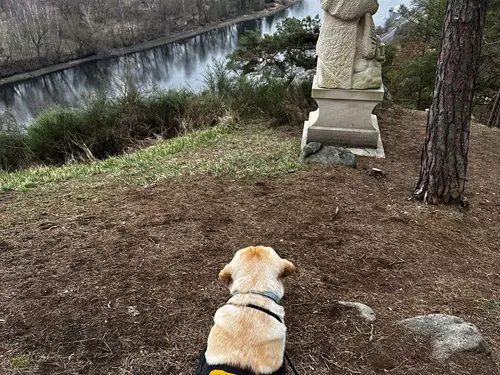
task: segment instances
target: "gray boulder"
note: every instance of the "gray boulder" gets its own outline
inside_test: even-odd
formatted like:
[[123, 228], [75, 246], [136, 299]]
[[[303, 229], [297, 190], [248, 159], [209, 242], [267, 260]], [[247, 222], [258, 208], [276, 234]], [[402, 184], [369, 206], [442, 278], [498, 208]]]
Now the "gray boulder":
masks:
[[322, 148], [322, 144], [318, 142], [308, 142], [304, 147], [301, 154], [302, 158], [304, 158], [316, 153]]
[[362, 318], [368, 323], [373, 323], [376, 319], [376, 315], [374, 311], [368, 306], [364, 304], [356, 302], [352, 302], [338, 301], [339, 304], [343, 306], [353, 308], [357, 310], [361, 318]]
[[306, 145], [303, 150], [299, 159], [299, 161], [307, 164], [311, 163], [344, 165], [355, 168], [357, 167], [356, 155], [355, 155], [346, 148], [330, 146], [325, 146], [317, 147], [322, 144], [315, 142], [311, 142]]
[[481, 333], [476, 326], [470, 323], [466, 322], [461, 318], [455, 316], [439, 314], [429, 314], [431, 315], [419, 316], [403, 320], [397, 323], [414, 333], [432, 338], [432, 355], [436, 360], [444, 361], [454, 354], [467, 351], [478, 352], [489, 352], [489, 348]]

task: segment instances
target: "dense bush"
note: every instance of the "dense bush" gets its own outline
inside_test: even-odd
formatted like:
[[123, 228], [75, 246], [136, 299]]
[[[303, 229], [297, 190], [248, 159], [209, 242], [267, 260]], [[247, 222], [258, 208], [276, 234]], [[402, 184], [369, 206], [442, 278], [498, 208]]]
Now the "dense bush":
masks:
[[25, 143], [26, 139], [26, 135], [20, 132], [14, 131], [0, 131], [0, 170], [11, 171], [17, 170], [28, 165], [29, 160], [28, 155], [28, 149]]
[[233, 113], [243, 118], [259, 118], [267, 120], [276, 125], [302, 123], [309, 111], [315, 107], [315, 103], [311, 96], [312, 80], [307, 80], [296, 83], [289, 79], [262, 74], [253, 75], [254, 73], [240, 76], [231, 74], [222, 64], [215, 64], [211, 71], [206, 75], [207, 87], [206, 91], [223, 98]]
[[83, 160], [100, 159], [125, 152], [145, 140], [174, 137], [182, 133], [214, 124], [223, 109], [223, 102], [216, 97], [185, 91], [169, 91], [146, 96], [133, 89], [118, 99], [107, 99], [105, 95], [99, 95], [82, 109], [55, 109], [40, 115], [28, 129], [27, 145], [36, 159], [44, 163], [58, 164], [71, 160]]
[[[301, 91], [296, 88], [285, 81], [273, 78], [264, 78], [265, 83], [259, 82], [255, 83], [247, 79], [241, 79], [237, 86], [236, 92], [233, 98], [232, 107], [243, 117], [265, 118], [277, 125], [302, 123], [305, 116], [309, 111], [307, 98], [300, 97]], [[311, 83], [309, 83], [309, 92], [311, 89]]]

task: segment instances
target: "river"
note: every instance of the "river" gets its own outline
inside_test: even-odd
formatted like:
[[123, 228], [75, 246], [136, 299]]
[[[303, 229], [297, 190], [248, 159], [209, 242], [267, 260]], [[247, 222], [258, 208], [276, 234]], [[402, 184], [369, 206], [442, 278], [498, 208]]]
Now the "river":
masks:
[[[288, 17], [303, 18], [308, 15], [321, 15], [320, 0], [304, 0], [300, 3], [273, 15], [255, 20], [242, 22], [234, 25], [218, 29], [176, 42], [125, 56], [92, 62], [39, 77], [0, 87], [0, 114], [8, 110], [13, 116], [18, 124], [28, 124], [40, 112], [56, 105], [71, 106], [77, 105], [101, 89], [111, 95], [119, 94], [126, 79], [136, 87], [144, 90], [189, 87], [195, 90], [200, 88], [204, 83], [203, 74], [214, 60], [220, 60], [236, 48], [239, 38], [245, 29], [257, 30], [269, 34], [275, 31], [277, 23]], [[401, 3], [408, 3], [408, 0], [381, 0], [379, 10], [374, 17], [377, 25], [383, 24], [384, 20], [389, 14], [389, 8]]]

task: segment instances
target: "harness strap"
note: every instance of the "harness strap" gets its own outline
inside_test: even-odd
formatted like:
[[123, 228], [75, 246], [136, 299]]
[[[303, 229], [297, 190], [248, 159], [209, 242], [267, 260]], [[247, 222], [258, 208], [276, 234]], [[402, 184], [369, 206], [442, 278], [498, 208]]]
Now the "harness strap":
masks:
[[286, 351], [285, 350], [284, 354], [287, 361], [295, 375], [298, 375], [298, 373], [290, 359]]
[[276, 314], [266, 309], [256, 305], [252, 304], [242, 305], [230, 303], [227, 303], [227, 304], [240, 307], [249, 307], [258, 310], [267, 314], [273, 317], [281, 323], [283, 323], [280, 317]]

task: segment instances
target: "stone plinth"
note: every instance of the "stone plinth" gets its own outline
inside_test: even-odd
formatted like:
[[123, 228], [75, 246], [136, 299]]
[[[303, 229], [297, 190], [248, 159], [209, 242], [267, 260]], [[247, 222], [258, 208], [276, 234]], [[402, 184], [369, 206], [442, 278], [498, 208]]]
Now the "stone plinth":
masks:
[[324, 145], [338, 146], [363, 149], [361, 154], [371, 153], [365, 149], [373, 149], [373, 156], [381, 156], [377, 149], [381, 147], [380, 135], [376, 116], [372, 114], [374, 107], [383, 100], [384, 92], [383, 87], [377, 89], [355, 90], [318, 88], [316, 78], [313, 83], [312, 96], [320, 107], [315, 111], [310, 113], [309, 120], [305, 122], [302, 146], [310, 142], [319, 142]]

